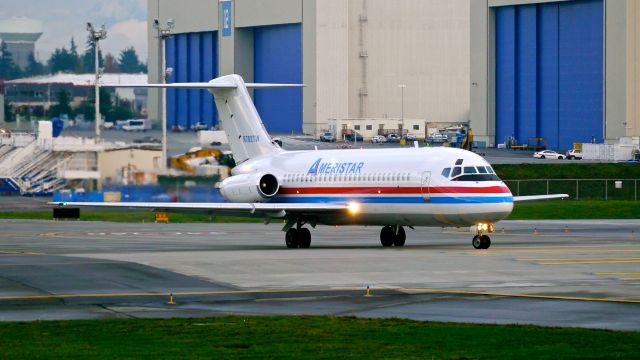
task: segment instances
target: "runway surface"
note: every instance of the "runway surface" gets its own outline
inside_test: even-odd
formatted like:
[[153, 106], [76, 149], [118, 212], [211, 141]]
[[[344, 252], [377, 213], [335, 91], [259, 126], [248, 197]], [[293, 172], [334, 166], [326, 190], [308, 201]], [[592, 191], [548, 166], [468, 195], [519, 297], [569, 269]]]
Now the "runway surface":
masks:
[[[211, 316], [227, 314], [324, 314], [369, 317], [397, 317], [426, 320], [490, 323], [510, 323], [640, 330], [640, 220], [564, 221], [506, 221], [497, 224], [491, 249], [475, 251], [471, 246], [471, 234], [464, 229], [419, 228], [414, 231], [407, 229], [407, 245], [402, 248], [381, 248], [378, 227], [320, 227], [312, 231], [312, 249], [285, 249], [281, 224], [131, 224], [96, 222], [61, 222], [26, 220], [0, 220], [0, 320], [67, 319], [129, 317]], [[170, 291], [176, 304], [168, 304]]]

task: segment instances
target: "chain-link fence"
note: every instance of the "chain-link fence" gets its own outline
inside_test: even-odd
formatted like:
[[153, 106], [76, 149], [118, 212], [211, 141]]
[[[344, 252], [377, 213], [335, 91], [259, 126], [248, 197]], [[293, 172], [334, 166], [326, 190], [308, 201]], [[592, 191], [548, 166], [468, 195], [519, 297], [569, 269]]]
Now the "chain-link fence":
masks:
[[640, 179], [532, 179], [530, 180], [503, 180], [514, 196], [553, 194], [564, 193], [569, 195], [572, 200], [638, 200], [638, 183]]

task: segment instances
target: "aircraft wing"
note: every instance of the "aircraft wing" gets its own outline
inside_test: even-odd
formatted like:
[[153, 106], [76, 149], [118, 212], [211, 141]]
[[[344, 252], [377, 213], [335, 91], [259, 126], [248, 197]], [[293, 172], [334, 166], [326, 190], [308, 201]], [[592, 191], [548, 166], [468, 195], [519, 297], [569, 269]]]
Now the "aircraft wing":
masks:
[[550, 195], [544, 195], [522, 196], [514, 196], [513, 199], [514, 202], [527, 201], [541, 200], [554, 199], [560, 199], [567, 198], [570, 196], [567, 194], [552, 194]]
[[270, 213], [319, 213], [349, 211], [350, 207], [349, 204], [329, 204], [311, 203], [307, 204], [297, 203], [191, 203], [169, 202], [50, 202], [49, 205], [66, 206], [96, 207], [107, 208], [131, 208], [148, 209], [162, 211], [209, 212], [230, 213], [259, 214]]

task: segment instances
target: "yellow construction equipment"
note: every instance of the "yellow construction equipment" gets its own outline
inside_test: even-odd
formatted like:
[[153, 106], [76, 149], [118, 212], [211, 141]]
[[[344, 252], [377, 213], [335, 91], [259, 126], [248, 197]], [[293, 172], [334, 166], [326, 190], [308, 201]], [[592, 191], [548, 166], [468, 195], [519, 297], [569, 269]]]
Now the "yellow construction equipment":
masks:
[[190, 164], [190, 160], [198, 158], [200, 159], [205, 158], [209, 158], [213, 157], [217, 161], [219, 161], [223, 153], [219, 150], [214, 148], [204, 148], [202, 149], [188, 152], [171, 158], [170, 161], [170, 167], [176, 169], [181, 170], [191, 175], [196, 175], [196, 171], [194, 167]]

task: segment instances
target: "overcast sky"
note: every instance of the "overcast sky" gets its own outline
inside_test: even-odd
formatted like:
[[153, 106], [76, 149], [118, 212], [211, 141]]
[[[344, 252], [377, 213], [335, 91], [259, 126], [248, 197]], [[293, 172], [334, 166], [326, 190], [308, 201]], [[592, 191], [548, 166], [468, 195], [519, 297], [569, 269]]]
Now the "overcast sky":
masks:
[[64, 47], [69, 48], [70, 38], [74, 37], [80, 53], [84, 52], [87, 36], [86, 23], [91, 22], [96, 26], [105, 25], [108, 33], [107, 39], [101, 42], [101, 47], [117, 57], [121, 50], [130, 46], [134, 46], [141, 60], [146, 63], [147, 57], [147, 48], [146, 19], [147, 11], [146, 0], [4, 0], [0, 0], [0, 19], [15, 17], [26, 17], [43, 21], [44, 33], [36, 43], [36, 53], [40, 61], [46, 61], [55, 48]]

